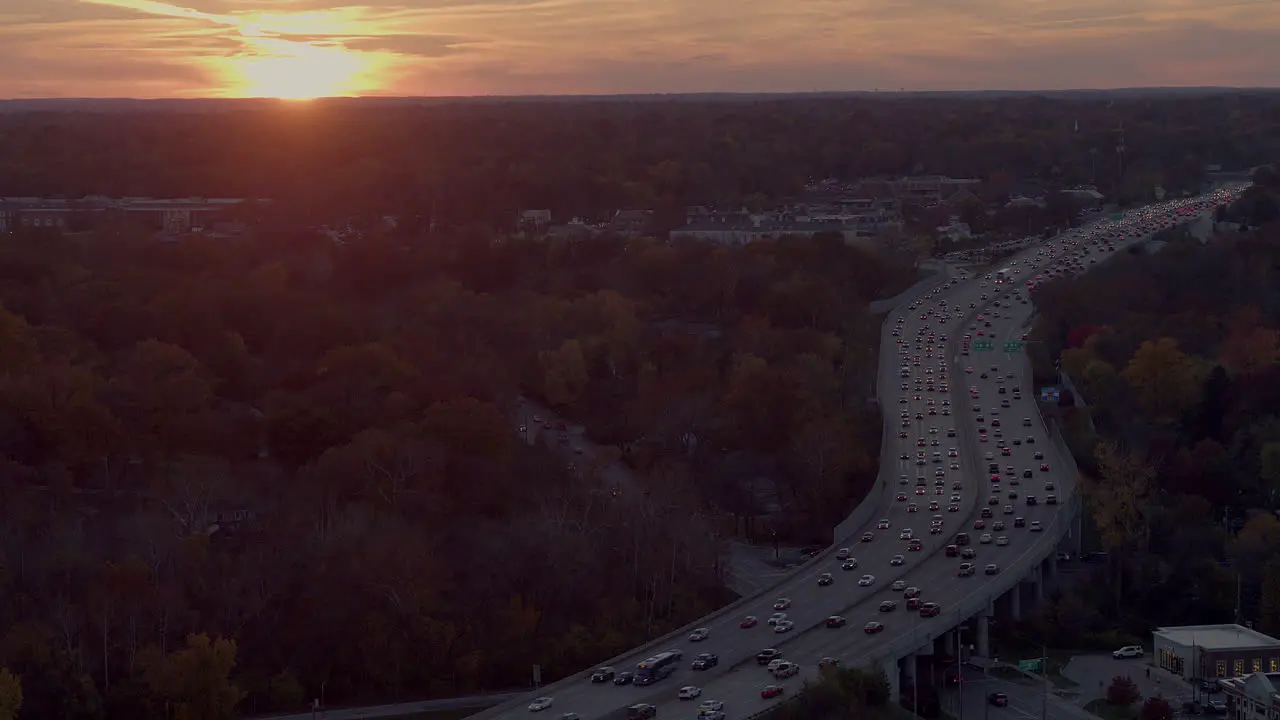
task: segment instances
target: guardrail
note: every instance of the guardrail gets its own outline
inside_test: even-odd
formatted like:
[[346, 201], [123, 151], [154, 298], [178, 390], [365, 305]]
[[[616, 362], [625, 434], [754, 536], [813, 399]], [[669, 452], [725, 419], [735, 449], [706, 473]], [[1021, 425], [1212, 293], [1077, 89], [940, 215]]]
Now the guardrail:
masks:
[[[787, 581], [804, 566], [802, 565], [779, 577], [776, 582], [752, 595], [744, 596], [736, 601], [644, 645], [629, 649], [617, 656], [591, 666], [596, 667], [621, 665], [626, 658], [637, 655], [647, 655], [681, 641], [694, 629], [739, 611], [747, 604], [771, 595], [774, 588]], [[820, 560], [835, 552], [840, 541], [850, 536], [873, 516], [880, 507], [886, 485], [883, 456], [889, 432], [882, 432], [881, 469], [876, 482], [862, 501], [834, 530], [834, 543], [813, 559]], [[536, 695], [554, 695], [557, 691], [583, 679], [583, 674], [589, 670], [574, 674], [539, 689], [523, 692], [523, 699]], [[918, 293], [923, 289], [945, 282], [949, 274], [945, 265], [942, 271], [917, 283], [911, 289]], [[881, 355], [893, 349], [897, 345], [884, 342], [886, 336], [891, 337], [891, 317], [886, 317], [882, 327]], [[489, 720], [498, 718], [505, 711], [499, 706], [470, 717], [476, 720]], [[609, 713], [608, 718], [625, 717], [625, 707]], [[883, 377], [877, 377], [877, 400], [883, 392]], [[894, 300], [899, 303], [907, 298], [908, 293], [900, 293]], [[881, 357], [876, 371], [883, 372], [886, 368]], [[887, 368], [892, 371], [893, 362]]]

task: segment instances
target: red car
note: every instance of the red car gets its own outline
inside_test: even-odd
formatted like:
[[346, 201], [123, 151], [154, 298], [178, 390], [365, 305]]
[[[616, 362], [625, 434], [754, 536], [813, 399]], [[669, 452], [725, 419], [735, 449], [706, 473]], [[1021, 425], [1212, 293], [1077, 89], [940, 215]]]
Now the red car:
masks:
[[761, 693], [761, 697], [765, 699], [769, 699], [781, 696], [783, 694], [783, 690], [782, 686], [770, 685], [762, 689]]
[[758, 622], [756, 617], [752, 616], [746, 616], [740, 623], [740, 628], [751, 628], [756, 626]]

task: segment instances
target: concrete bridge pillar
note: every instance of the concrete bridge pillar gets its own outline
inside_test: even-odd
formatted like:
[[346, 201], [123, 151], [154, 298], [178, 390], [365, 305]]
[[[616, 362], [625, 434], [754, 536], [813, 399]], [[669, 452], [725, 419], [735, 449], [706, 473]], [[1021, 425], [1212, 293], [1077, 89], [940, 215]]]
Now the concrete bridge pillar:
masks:
[[1045, 559], [1042, 570], [1042, 575], [1048, 584], [1050, 591], [1056, 591], [1058, 586], [1058, 577], [1057, 558], [1056, 552], [1051, 554]]
[[987, 614], [981, 614], [977, 619], [977, 633], [976, 652], [979, 657], [986, 658], [990, 658], [989, 631], [989, 620], [990, 616]]
[[1036, 601], [1037, 607], [1042, 606], [1046, 596], [1046, 574], [1043, 564], [1037, 564], [1032, 574], [1032, 578], [1035, 585]]
[[899, 660], [886, 660], [881, 663], [881, 669], [885, 676], [889, 686], [890, 696], [890, 702], [899, 702], [901, 697], [901, 672]]
[[903, 658], [904, 678], [908, 684], [915, 685], [917, 672], [917, 653], [914, 652]]
[[1022, 617], [1021, 596], [1021, 584], [1017, 583], [1012, 587], [1008, 593], [1010, 605], [1010, 614], [1013, 621], [1016, 622], [1021, 621]]

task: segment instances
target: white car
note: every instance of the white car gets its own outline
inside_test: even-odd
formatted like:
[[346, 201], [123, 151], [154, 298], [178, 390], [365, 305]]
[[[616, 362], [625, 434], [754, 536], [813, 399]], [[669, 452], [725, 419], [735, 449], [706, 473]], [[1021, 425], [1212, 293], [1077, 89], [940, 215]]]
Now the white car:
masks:
[[769, 617], [767, 623], [768, 625], [773, 626], [787, 619], [787, 614], [783, 612], [776, 612]]
[[1126, 646], [1112, 652], [1113, 658], [1117, 659], [1142, 657], [1144, 654], [1144, 649], [1140, 646]]
[[907, 586], [906, 580], [896, 580], [891, 584], [891, 589], [895, 591], [900, 591], [904, 590]]
[[553, 703], [553, 699], [550, 697], [544, 697], [535, 698], [528, 706], [529, 711], [534, 712], [541, 712], [551, 707]]
[[859, 586], [871, 586], [875, 581], [875, 576], [867, 574], [862, 576], [859, 580], [858, 583]]
[[788, 632], [794, 628], [794, 622], [787, 620], [781, 620], [774, 625], [774, 633], [783, 633]]
[[1009, 538], [1006, 536], [999, 536], [996, 541], [996, 546], [1007, 546], [1009, 543]]
[[679, 699], [684, 700], [691, 700], [701, 696], [701, 689], [695, 686], [685, 686], [680, 689], [678, 695]]
[[700, 713], [719, 712], [723, 711], [724, 705], [722, 701], [712, 699], [708, 699], [701, 702], [698, 707]]
[[700, 642], [706, 640], [709, 636], [709, 629], [704, 627], [705, 628], [697, 628], [691, 632], [688, 639], [692, 642]]
[[988, 533], [984, 533], [979, 540], [980, 544], [990, 544], [993, 540], [992, 535]]

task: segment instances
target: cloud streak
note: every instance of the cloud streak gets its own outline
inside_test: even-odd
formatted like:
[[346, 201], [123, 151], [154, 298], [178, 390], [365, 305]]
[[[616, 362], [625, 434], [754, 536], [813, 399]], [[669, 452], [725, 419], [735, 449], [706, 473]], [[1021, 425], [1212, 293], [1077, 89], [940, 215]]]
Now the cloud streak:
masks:
[[1105, 87], [1147, 85], [1280, 85], [1274, 47], [1280, 47], [1280, 17], [1277, 0], [1128, 0], [1119, 6], [1109, 0], [551, 0], [180, 0], [5, 0], [0, 13], [0, 67], [21, 67], [23, 72], [0, 75], [0, 96], [220, 96], [229, 95], [618, 93], [702, 91], [759, 92], [888, 88], [939, 89]]

